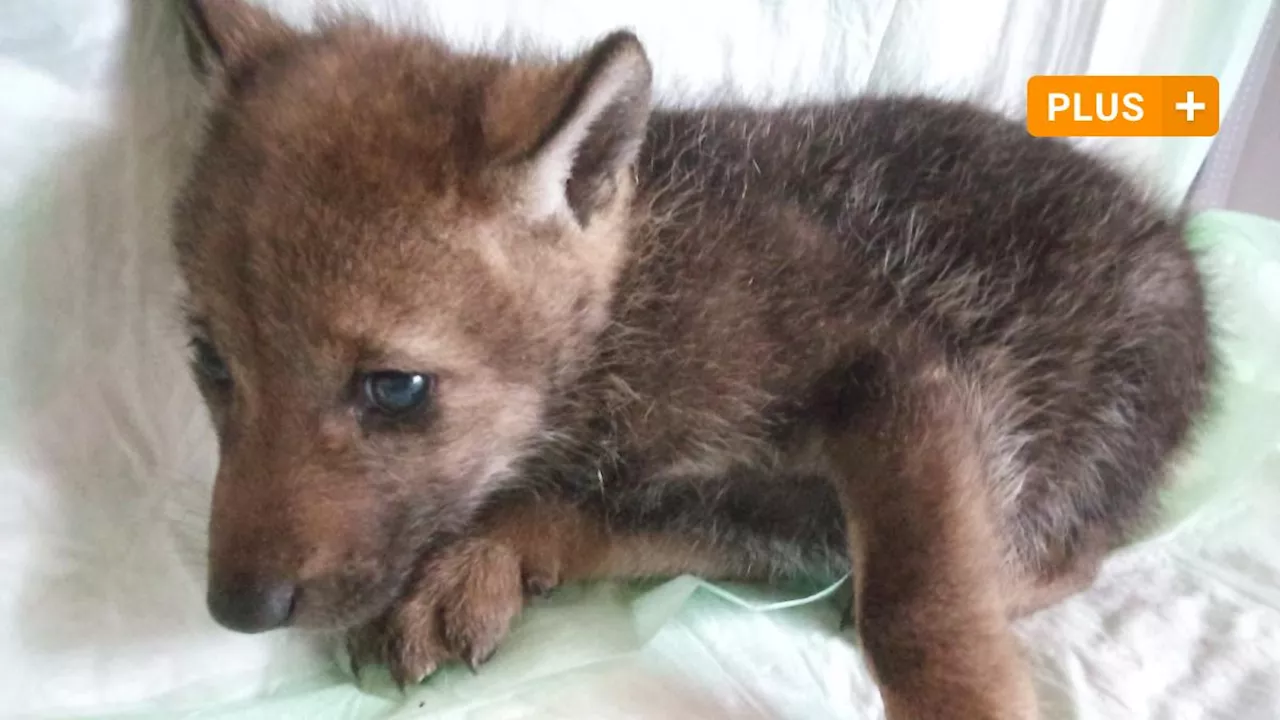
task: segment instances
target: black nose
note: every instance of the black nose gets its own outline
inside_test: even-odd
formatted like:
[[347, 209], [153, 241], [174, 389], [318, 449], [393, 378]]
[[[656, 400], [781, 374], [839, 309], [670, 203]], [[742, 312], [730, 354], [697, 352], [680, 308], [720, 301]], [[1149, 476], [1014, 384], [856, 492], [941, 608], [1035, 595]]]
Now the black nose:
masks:
[[211, 614], [218, 623], [231, 630], [248, 633], [262, 632], [280, 627], [288, 623], [293, 610], [297, 587], [288, 582], [249, 578], [241, 576], [222, 581], [211, 582], [207, 598], [207, 603]]

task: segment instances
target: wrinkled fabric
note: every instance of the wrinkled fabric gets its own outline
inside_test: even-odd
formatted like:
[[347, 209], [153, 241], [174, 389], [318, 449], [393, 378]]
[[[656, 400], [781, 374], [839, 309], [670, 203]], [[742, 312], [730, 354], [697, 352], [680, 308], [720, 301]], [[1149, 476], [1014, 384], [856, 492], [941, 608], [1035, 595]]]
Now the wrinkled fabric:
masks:
[[[349, 681], [329, 639], [290, 631], [243, 637], [215, 627], [203, 607], [205, 528], [216, 453], [210, 426], [184, 367], [177, 281], [166, 239], [167, 211], [199, 114], [199, 92], [187, 71], [171, 3], [154, 0], [33, 0], [0, 4], [0, 486], [0, 714], [57, 718], [385, 718], [878, 717], [879, 701], [852, 642], [836, 633], [842, 589], [710, 586], [687, 577], [648, 587], [606, 583], [564, 590], [526, 614], [498, 656], [477, 677], [451, 668], [402, 697], [375, 673], [360, 690]], [[1194, 239], [1211, 274], [1225, 368], [1220, 409], [1169, 496], [1167, 520], [1155, 533], [1112, 559], [1095, 589], [1020, 624], [1051, 718], [1280, 718], [1280, 452], [1280, 229], [1248, 216], [1210, 214], [1195, 219]], [[660, 98], [692, 104], [732, 92], [762, 102], [870, 91], [918, 90], [980, 99], [1017, 113], [1029, 74], [1056, 72], [1217, 74], [1225, 103], [1234, 91], [1266, 10], [1266, 0], [1074, 0], [994, 0], [959, 4], [948, 0], [720, 0], [605, 3], [594, 0], [346, 1], [386, 22], [433, 26], [464, 48], [515, 41], [569, 50], [620, 24], [635, 27], [653, 55]], [[1096, 142], [1141, 168], [1158, 188], [1175, 197], [1185, 192], [1207, 150], [1207, 139]], [[271, 4], [303, 23], [314, 4], [305, 0], [278, 0]]]

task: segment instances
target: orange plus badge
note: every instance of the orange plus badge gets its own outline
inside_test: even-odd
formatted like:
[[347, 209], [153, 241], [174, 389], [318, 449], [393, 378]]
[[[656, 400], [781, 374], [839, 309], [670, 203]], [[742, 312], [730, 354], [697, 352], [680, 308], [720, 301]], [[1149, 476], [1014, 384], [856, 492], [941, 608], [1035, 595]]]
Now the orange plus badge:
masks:
[[1043, 137], [1089, 136], [1095, 137], [1140, 136], [1212, 136], [1219, 130], [1219, 83], [1214, 76], [1046, 76], [1030, 77], [1027, 88], [1027, 129], [1031, 135]]

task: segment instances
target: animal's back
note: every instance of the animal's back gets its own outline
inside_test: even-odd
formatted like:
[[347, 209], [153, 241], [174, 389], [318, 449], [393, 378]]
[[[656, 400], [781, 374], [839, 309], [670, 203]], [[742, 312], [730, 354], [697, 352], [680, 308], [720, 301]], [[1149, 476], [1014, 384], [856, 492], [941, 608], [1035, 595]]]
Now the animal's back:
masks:
[[1181, 234], [1181, 221], [1123, 174], [1061, 142], [1032, 138], [1013, 122], [968, 105], [912, 98], [888, 98], [762, 111], [735, 108], [657, 113], [639, 166], [645, 231], [637, 233], [637, 259], [620, 292], [622, 323], [649, 326], [663, 347], [650, 346], [633, 377], [638, 392], [664, 407], [639, 434], [668, 438], [649, 447], [671, 466], [713, 448], [724, 459], [721, 470], [756, 453], [764, 436], [788, 422], [777, 408], [831, 389], [828, 378], [851, 371], [859, 355], [905, 335], [927, 337], [972, 384], [972, 410], [981, 415], [992, 491], [1006, 520], [1011, 547], [1028, 564], [1048, 570], [1098, 535], [1116, 542], [1142, 518], [1175, 450], [1183, 445], [1205, 400], [1209, 361], [1204, 303], [1197, 271]]

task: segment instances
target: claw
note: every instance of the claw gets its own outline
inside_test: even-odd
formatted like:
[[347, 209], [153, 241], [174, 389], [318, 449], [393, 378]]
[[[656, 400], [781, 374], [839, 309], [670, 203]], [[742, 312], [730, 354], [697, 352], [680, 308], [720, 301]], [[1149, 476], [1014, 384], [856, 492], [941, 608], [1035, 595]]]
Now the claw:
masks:
[[401, 663], [394, 663], [391, 668], [392, 676], [398, 688], [402, 693], [406, 693], [408, 688], [420, 685], [437, 670], [438, 664], [434, 662], [430, 662], [413, 674], [409, 674], [409, 669]]
[[392, 680], [401, 694], [405, 694], [408, 678], [404, 666], [397, 662], [390, 662], [388, 667]]
[[409, 679], [406, 673], [407, 668], [402, 661], [401, 644], [396, 636], [389, 636], [384, 639], [383, 658], [392, 679], [400, 692], [404, 694], [406, 690], [406, 686]]
[[477, 652], [473, 652], [469, 654], [466, 660], [466, 664], [469, 668], [472, 674], [478, 674], [479, 668], [490, 660], [496, 652], [496, 647], [482, 654]]
[[434, 673], [439, 666], [433, 662], [425, 666], [423, 670], [419, 674], [414, 684], [419, 685]]
[[555, 586], [553, 582], [548, 578], [536, 576], [525, 577], [523, 584], [523, 588], [525, 595], [529, 597], [544, 598], [550, 595]]
[[362, 653], [356, 642], [350, 637], [346, 637], [345, 646], [348, 657], [348, 661], [350, 672], [354, 676], [357, 685], [361, 684], [362, 679], [361, 672], [364, 664], [362, 660]]
[[845, 607], [841, 617], [839, 629], [842, 633], [855, 625], [855, 605], [852, 597]]

